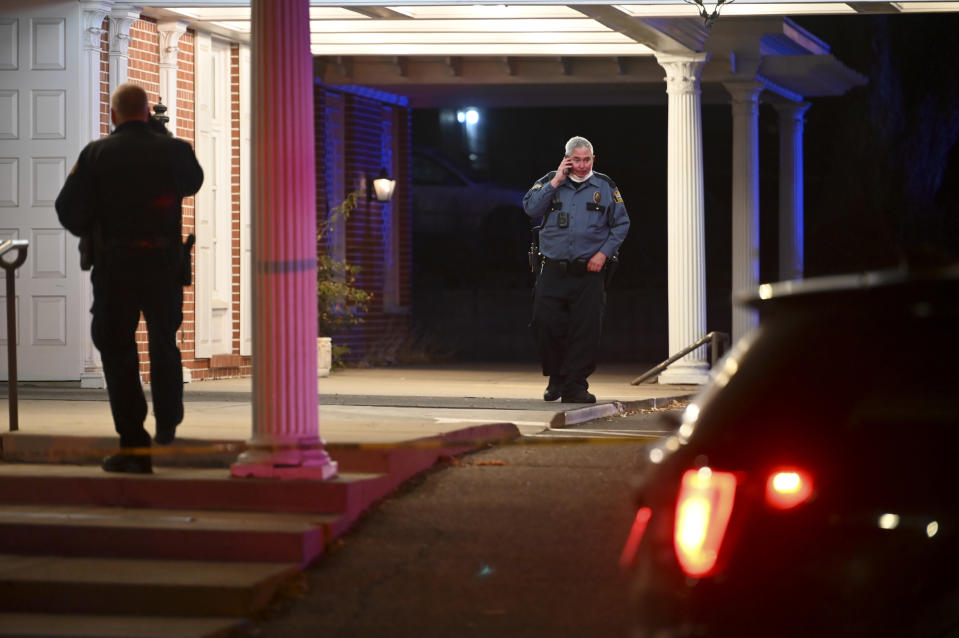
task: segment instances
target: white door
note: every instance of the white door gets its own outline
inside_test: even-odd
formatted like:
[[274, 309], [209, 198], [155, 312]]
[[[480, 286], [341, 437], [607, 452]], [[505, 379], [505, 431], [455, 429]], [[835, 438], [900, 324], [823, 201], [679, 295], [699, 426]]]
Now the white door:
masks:
[[197, 34], [196, 83], [196, 152], [204, 173], [204, 183], [196, 198], [196, 269], [195, 295], [196, 305], [196, 356], [200, 358], [232, 353], [232, 240], [233, 236], [231, 174], [230, 47], [228, 43], [204, 34]]
[[[44, 3], [16, 3], [16, 11], [0, 9], [0, 239], [29, 239], [28, 259], [16, 272], [18, 378], [22, 380], [79, 379], [82, 371], [82, 332], [89, 324], [89, 308], [83, 307], [81, 281], [87, 274], [80, 271], [76, 239], [60, 226], [53, 205], [82, 144], [78, 112], [80, 45], [79, 11], [77, 2], [48, 2]], [[7, 379], [7, 343], [5, 270], [0, 273], [0, 377]]]

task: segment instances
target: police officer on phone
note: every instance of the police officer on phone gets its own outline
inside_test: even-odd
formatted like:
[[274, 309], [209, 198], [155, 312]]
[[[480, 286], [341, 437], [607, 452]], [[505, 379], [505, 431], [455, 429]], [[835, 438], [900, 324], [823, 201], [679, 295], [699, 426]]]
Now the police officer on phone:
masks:
[[595, 403], [595, 396], [588, 392], [588, 377], [595, 369], [606, 298], [605, 279], [610, 263], [627, 235], [630, 222], [620, 191], [608, 176], [593, 171], [594, 154], [592, 145], [586, 138], [576, 136], [566, 142], [564, 156], [558, 168], [536, 181], [523, 198], [524, 211], [533, 220], [542, 218], [539, 233], [540, 260], [535, 288], [531, 326], [534, 332], [544, 373], [549, 379], [543, 398], [548, 402], [561, 398], [564, 403]]
[[130, 82], [119, 86], [111, 97], [111, 117], [116, 128], [110, 136], [90, 143], [81, 152], [55, 203], [60, 223], [73, 234], [91, 238], [93, 299], [92, 339], [101, 356], [114, 425], [120, 437], [120, 453], [106, 458], [101, 466], [108, 472], [152, 473], [151, 455], [134, 453], [130, 448], [149, 448], [152, 439], [143, 426], [148, 411], [140, 381], [139, 361], [135, 334], [142, 311], [148, 331], [151, 380], [157, 443], [170, 444], [183, 417], [181, 357], [175, 335], [182, 322], [183, 287], [189, 268], [189, 254], [182, 242], [182, 199], [197, 192], [203, 182], [203, 172], [189, 143], [157, 131], [149, 122], [148, 98], [144, 88]]

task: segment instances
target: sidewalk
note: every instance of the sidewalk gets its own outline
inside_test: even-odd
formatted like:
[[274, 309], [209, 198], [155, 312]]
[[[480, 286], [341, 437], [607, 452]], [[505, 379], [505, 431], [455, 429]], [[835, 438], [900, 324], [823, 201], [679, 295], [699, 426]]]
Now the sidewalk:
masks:
[[[590, 378], [591, 390], [597, 397], [597, 404], [590, 406], [541, 401], [545, 380], [534, 365], [500, 364], [462, 364], [447, 366], [341, 369], [318, 381], [320, 434], [327, 443], [396, 443], [449, 433], [481, 424], [512, 423], [525, 435], [656, 404], [696, 392], [697, 386], [630, 385], [630, 381], [651, 366], [605, 366]], [[76, 382], [22, 382], [18, 385], [19, 429], [22, 434], [108, 438], [115, 437], [105, 390], [81, 389]], [[252, 379], [242, 378], [194, 382], [185, 385], [185, 419], [177, 431], [179, 439], [242, 442], [251, 438]], [[1, 385], [0, 432], [7, 433], [9, 420], [6, 383]], [[153, 432], [153, 416], [147, 418], [147, 429]]]
[[321, 481], [232, 478], [229, 468], [252, 435], [252, 379], [193, 382], [185, 386], [185, 417], [174, 446], [153, 448], [154, 474], [148, 476], [104, 473], [98, 461], [117, 447], [105, 390], [80, 389], [78, 383], [18, 383], [19, 432], [8, 433], [7, 388], [0, 384], [0, 584], [11, 596], [0, 602], [0, 635], [122, 635], [134, 638], [162, 635], [201, 638], [230, 635], [266, 610], [282, 587], [296, 588], [296, 576], [351, 529], [363, 514], [415, 476], [445, 460], [499, 442], [629, 410], [660, 405], [698, 389], [690, 386], [629, 385], [647, 366], [605, 368], [590, 379], [599, 403], [590, 406], [542, 402], [545, 380], [533, 366], [456, 366], [340, 370], [318, 381], [320, 434], [339, 470], [336, 478]]

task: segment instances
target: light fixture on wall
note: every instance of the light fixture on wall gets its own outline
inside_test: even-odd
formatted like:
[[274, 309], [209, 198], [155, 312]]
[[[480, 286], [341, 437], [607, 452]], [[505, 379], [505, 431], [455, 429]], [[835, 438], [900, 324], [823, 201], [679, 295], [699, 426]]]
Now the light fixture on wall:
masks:
[[384, 166], [376, 178], [367, 178], [368, 201], [389, 202], [393, 194], [395, 188], [396, 180], [390, 178]]

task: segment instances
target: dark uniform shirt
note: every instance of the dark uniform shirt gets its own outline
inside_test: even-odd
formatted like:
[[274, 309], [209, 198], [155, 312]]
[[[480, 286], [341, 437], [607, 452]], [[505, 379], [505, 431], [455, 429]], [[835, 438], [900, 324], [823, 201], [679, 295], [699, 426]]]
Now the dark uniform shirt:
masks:
[[62, 225], [75, 235], [84, 235], [95, 231], [98, 256], [125, 252], [140, 247], [176, 259], [181, 245], [181, 198], [194, 194], [202, 186], [203, 172], [188, 142], [154, 131], [147, 122], [129, 121], [122, 124], [108, 137], [91, 142], [81, 152], [56, 201], [56, 209]]
[[[630, 222], [623, 200], [618, 189], [609, 177], [595, 172], [581, 184], [568, 178], [556, 189], [550, 183], [556, 172], [552, 172], [537, 180], [524, 197], [523, 203], [526, 214], [533, 219], [549, 214], [539, 234], [540, 252], [550, 259], [563, 260], [589, 259], [598, 252], [602, 252], [608, 258], [616, 253], [627, 235]], [[567, 212], [567, 228], [560, 228], [560, 212]]]

